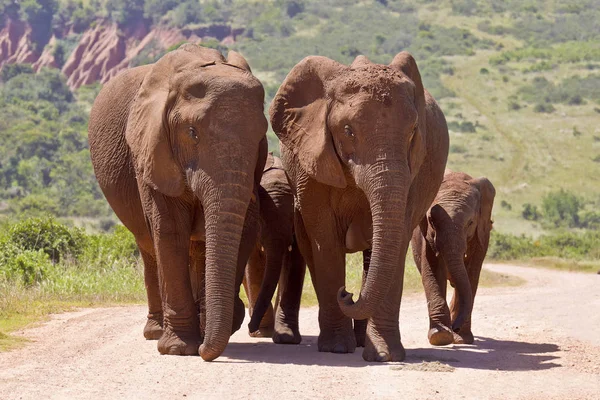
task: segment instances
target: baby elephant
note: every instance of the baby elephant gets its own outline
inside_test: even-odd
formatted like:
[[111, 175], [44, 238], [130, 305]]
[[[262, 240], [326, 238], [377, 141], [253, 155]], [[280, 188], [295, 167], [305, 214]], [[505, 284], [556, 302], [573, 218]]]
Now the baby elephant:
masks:
[[[474, 179], [468, 174], [446, 170], [442, 184], [432, 205], [418, 227], [414, 230], [411, 244], [415, 262], [421, 274], [427, 300], [430, 321], [429, 340], [432, 345], [445, 345], [453, 343], [471, 344], [474, 340], [471, 330], [471, 315], [481, 269], [487, 251], [492, 224], [491, 215], [496, 189], [486, 177]], [[446, 302], [446, 278], [455, 289], [450, 309]]]
[[[284, 344], [298, 344], [301, 340], [298, 324], [298, 316], [305, 272], [305, 264], [294, 237], [294, 198], [280, 159], [269, 153], [264, 169], [259, 189], [261, 235], [247, 263], [244, 284], [248, 296], [251, 319], [249, 326], [250, 335], [257, 337], [272, 337], [275, 343]], [[274, 317], [271, 300], [278, 285], [279, 287], [276, 303], [277, 312]]]

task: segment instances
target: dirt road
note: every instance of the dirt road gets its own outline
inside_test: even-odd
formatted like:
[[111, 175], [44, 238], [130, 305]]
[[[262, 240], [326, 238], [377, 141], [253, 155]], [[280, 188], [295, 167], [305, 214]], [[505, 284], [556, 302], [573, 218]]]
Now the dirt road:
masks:
[[401, 331], [407, 352], [406, 363], [372, 364], [363, 362], [360, 348], [354, 354], [338, 355], [316, 352], [316, 338], [318, 331], [316, 308], [303, 309], [301, 315], [302, 344], [298, 346], [277, 346], [269, 340], [249, 338], [245, 331], [235, 333], [222, 357], [211, 363], [204, 362], [198, 357], [159, 356], [155, 342], [145, 341], [141, 335], [146, 309], [141, 306], [92, 309], [57, 315], [47, 324], [20, 333], [33, 341], [20, 350], [0, 354], [0, 399], [44, 399], [48, 398], [103, 399], [197, 398], [206, 399], [332, 399], [349, 398], [458, 399], [600, 399], [600, 275], [585, 275], [503, 265], [485, 265], [494, 271], [522, 276], [528, 284], [515, 288], [482, 289], [476, 301], [474, 319], [475, 345], [432, 348], [427, 341], [427, 316], [424, 295], [405, 296], [401, 312]]

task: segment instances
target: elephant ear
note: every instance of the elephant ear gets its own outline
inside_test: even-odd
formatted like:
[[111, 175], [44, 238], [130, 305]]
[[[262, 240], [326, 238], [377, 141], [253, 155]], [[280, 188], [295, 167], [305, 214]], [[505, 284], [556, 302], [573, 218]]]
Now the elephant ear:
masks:
[[181, 169], [174, 159], [168, 134], [168, 128], [166, 119], [169, 105], [174, 99], [174, 95], [170, 96], [169, 83], [172, 70], [171, 61], [173, 54], [169, 53], [152, 66], [141, 85], [130, 109], [126, 131], [126, 140], [132, 152], [137, 172], [144, 182], [154, 189], [168, 196], [175, 197], [180, 196], [185, 191], [185, 180]]
[[365, 67], [372, 64], [372, 63], [367, 57], [363, 55], [358, 55], [354, 60], [350, 66], [350, 68], [355, 69], [363, 67]]
[[470, 181], [471, 184], [478, 188], [480, 195], [480, 214], [477, 226], [477, 235], [479, 243], [483, 249], [487, 249], [489, 242], [489, 237], [492, 226], [492, 221], [491, 217], [494, 199], [496, 192], [492, 183], [486, 177], [481, 177]]
[[234, 51], [229, 51], [228, 54], [227, 60], [227, 64], [247, 71], [251, 72], [250, 66], [242, 55]]
[[292, 69], [279, 89], [272, 103], [270, 110], [270, 117], [273, 129], [285, 147], [289, 148], [294, 154], [302, 168], [314, 179], [325, 184], [343, 189], [347, 185], [343, 169], [334, 147], [333, 140], [327, 126], [327, 121], [329, 102], [327, 95], [327, 85], [330, 80], [342, 73], [347, 67], [325, 57], [312, 56], [304, 59]]
[[395, 56], [393, 60], [388, 66], [400, 72], [413, 82], [414, 86], [414, 95], [415, 105], [418, 115], [418, 121], [417, 126], [412, 135], [409, 146], [409, 166], [411, 173], [411, 178], [415, 177], [419, 169], [425, 158], [426, 140], [426, 119], [427, 121], [425, 92], [418, 67], [415, 60], [411, 54], [407, 52], [400, 52]]
[[436, 255], [439, 256], [439, 247], [437, 244], [438, 237], [437, 236], [437, 229], [444, 224], [444, 220], [447, 216], [447, 214], [443, 207], [438, 204], [434, 204], [431, 208], [427, 216], [427, 221], [430, 228], [431, 242], [434, 248], [433, 249]]

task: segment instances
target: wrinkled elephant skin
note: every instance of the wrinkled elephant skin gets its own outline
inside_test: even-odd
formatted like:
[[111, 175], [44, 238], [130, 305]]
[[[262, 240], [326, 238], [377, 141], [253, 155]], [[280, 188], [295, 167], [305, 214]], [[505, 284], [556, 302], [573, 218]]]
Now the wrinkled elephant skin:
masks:
[[[300, 250], [309, 268], [318, 299], [320, 332], [318, 343], [319, 351], [339, 353], [353, 352], [358, 344], [351, 321], [368, 320], [362, 358], [368, 361], [399, 361], [406, 356], [400, 340], [399, 315], [405, 259], [412, 232], [427, 211], [441, 183], [448, 155], [448, 132], [444, 116], [434, 99], [423, 87], [417, 64], [410, 54], [403, 52], [397, 55], [389, 65], [374, 64], [363, 56], [358, 56], [349, 67], [324, 57], [308, 56], [293, 68], [277, 92], [270, 109], [271, 124], [280, 141], [282, 158], [295, 198], [295, 232]], [[357, 302], [344, 290], [345, 272], [345, 254], [370, 249], [371, 253], [368, 271]]]
[[[167, 54], [154, 64], [133, 68], [112, 79], [100, 92], [91, 111], [89, 130], [90, 153], [98, 182], [112, 208], [123, 223], [134, 234], [143, 259], [149, 310], [148, 324], [143, 332], [148, 339], [157, 339], [159, 353], [186, 355], [199, 354], [206, 360], [212, 360], [222, 353], [233, 330], [242, 323], [244, 307], [238, 296], [245, 264], [254, 243], [258, 232], [258, 186], [267, 154], [266, 128], [267, 122], [263, 112], [264, 90], [242, 57], [231, 50], [226, 60], [217, 50], [187, 44]], [[205, 293], [204, 321], [199, 321], [196, 289]]]
[[[466, 174], [447, 170], [440, 188], [432, 206], [413, 233], [412, 246], [415, 262], [421, 274], [427, 300], [430, 321], [429, 340], [432, 345], [445, 345], [453, 343], [472, 344], [474, 339], [471, 329], [471, 315], [481, 269], [487, 251], [492, 224], [491, 215], [496, 189], [486, 177], [475, 179]], [[455, 289], [450, 309], [446, 302], [447, 278]]]

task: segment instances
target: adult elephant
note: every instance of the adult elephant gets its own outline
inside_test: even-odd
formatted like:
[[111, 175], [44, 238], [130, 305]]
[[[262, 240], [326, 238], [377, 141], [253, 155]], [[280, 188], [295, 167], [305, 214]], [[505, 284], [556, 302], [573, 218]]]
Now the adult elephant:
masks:
[[[270, 108], [272, 125], [281, 142], [281, 154], [295, 197], [295, 227], [300, 249], [309, 267], [318, 298], [320, 333], [318, 340], [318, 351], [340, 353], [354, 352], [357, 343], [350, 320], [368, 320], [363, 358], [368, 361], [395, 361], [404, 359], [405, 352], [401, 342], [398, 322], [406, 254], [412, 233], [433, 200], [442, 180], [448, 153], [448, 133], [445, 118], [432, 96], [424, 89], [416, 62], [409, 53], [401, 52], [387, 66], [372, 63], [364, 56], [358, 56], [349, 67], [324, 57], [307, 57], [294, 67], [281, 86]], [[345, 279], [345, 253], [372, 250], [367, 274], [357, 303], [343, 287]]]
[[[245, 283], [251, 310], [251, 320], [248, 326], [251, 336], [272, 337], [274, 342], [280, 344], [297, 344], [301, 342], [298, 320], [300, 303], [306, 267], [294, 236], [294, 197], [281, 161], [278, 157], [269, 154], [263, 173], [259, 190], [261, 225], [261, 236], [247, 266]], [[276, 313], [273, 318], [271, 300], [279, 283], [279, 288], [276, 303]]]
[[[91, 111], [89, 127], [90, 152], [97, 179], [110, 205], [124, 224], [134, 235], [143, 259], [149, 309], [149, 314], [144, 333], [147, 338], [159, 338], [158, 349], [161, 354], [200, 355], [206, 360], [212, 360], [222, 353], [232, 332], [240, 327], [245, 309], [238, 295], [245, 264], [257, 235], [258, 215], [257, 190], [267, 153], [266, 129], [268, 125], [263, 113], [264, 90], [259, 81], [252, 75], [247, 63], [238, 53], [230, 52], [227, 61], [217, 50], [186, 44], [152, 64], [131, 69], [112, 79], [100, 92]], [[188, 268], [206, 263], [206, 329], [200, 349], [200, 327]]]
[[[432, 206], [413, 233], [412, 248], [415, 262], [421, 274], [427, 300], [430, 322], [428, 338], [432, 345], [445, 345], [453, 343], [472, 344], [474, 339], [471, 329], [471, 315], [481, 269], [487, 251], [492, 224], [491, 215], [496, 189], [486, 177], [474, 179], [467, 174], [448, 170]], [[446, 302], [447, 278], [455, 289], [450, 309]]]

